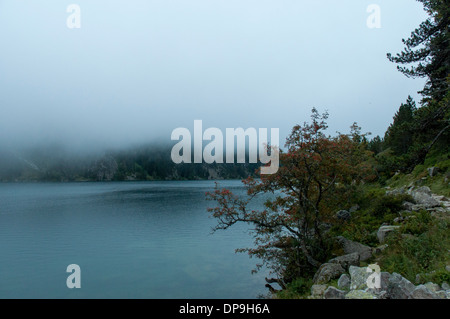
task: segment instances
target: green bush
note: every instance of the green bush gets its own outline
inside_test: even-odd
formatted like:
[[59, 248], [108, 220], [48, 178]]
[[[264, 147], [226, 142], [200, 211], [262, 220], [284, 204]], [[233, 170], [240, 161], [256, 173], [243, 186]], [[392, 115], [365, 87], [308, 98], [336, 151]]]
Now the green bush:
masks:
[[431, 221], [432, 223], [432, 218], [429, 212], [425, 211], [426, 210], [421, 210], [420, 212], [409, 214], [407, 222], [402, 225], [400, 231], [401, 233], [415, 235], [419, 235], [427, 231], [430, 226]]
[[449, 279], [440, 272], [435, 272], [448, 262], [449, 256], [448, 252], [450, 248], [449, 225], [447, 221], [434, 218], [428, 219], [423, 212], [419, 212], [416, 218], [411, 218], [402, 229], [407, 230], [409, 234], [401, 234], [401, 232], [388, 238], [388, 248], [383, 252], [379, 262], [383, 271], [399, 273], [414, 283], [416, 274], [433, 274], [434, 278], [433, 282], [440, 283]]
[[444, 282], [450, 283], [450, 274], [443, 266], [442, 268], [436, 271], [434, 271], [428, 274], [421, 276], [423, 278], [422, 283], [431, 282], [436, 283], [440, 285]]
[[399, 194], [397, 195], [387, 195], [376, 198], [372, 203], [371, 214], [378, 218], [383, 218], [388, 215], [396, 215], [403, 209], [402, 204], [406, 201], [413, 201], [410, 195], [404, 194]]
[[391, 224], [395, 218], [399, 216], [399, 212], [403, 210], [402, 205], [404, 201], [412, 201], [411, 197], [405, 194], [391, 195], [386, 195], [384, 189], [369, 189], [359, 195], [358, 203], [361, 209], [352, 214], [352, 219], [348, 222], [335, 225], [331, 230], [332, 234], [336, 236], [341, 235], [349, 239], [371, 246], [375, 246], [379, 244], [376, 232], [383, 223], [387, 223]]
[[287, 285], [286, 289], [283, 290], [277, 293], [277, 297], [281, 299], [296, 299], [303, 298], [309, 295], [310, 295], [311, 287], [313, 283], [311, 278], [305, 278], [299, 277]]

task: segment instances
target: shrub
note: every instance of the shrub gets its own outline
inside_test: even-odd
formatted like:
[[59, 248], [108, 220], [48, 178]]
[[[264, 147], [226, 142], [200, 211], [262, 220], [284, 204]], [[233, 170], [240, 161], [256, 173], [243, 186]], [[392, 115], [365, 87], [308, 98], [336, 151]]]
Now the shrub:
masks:
[[277, 297], [281, 299], [295, 299], [302, 298], [309, 295], [310, 293], [311, 287], [313, 283], [311, 278], [307, 278], [299, 277], [287, 285], [285, 289], [277, 293]]
[[375, 246], [379, 244], [376, 233], [382, 223], [392, 223], [393, 219], [399, 216], [399, 212], [403, 210], [402, 205], [404, 201], [412, 201], [412, 198], [408, 195], [404, 194], [392, 195], [386, 195], [384, 190], [376, 189], [368, 190], [360, 195], [358, 201], [361, 207], [361, 209], [352, 215], [351, 219], [349, 222], [336, 225], [332, 228], [332, 233], [335, 235], [341, 235], [349, 239], [371, 246]]
[[403, 209], [402, 204], [406, 201], [413, 201], [410, 195], [404, 194], [399, 194], [397, 195], [387, 195], [380, 197], [376, 198], [373, 202], [371, 212], [373, 215], [379, 218], [383, 218], [387, 215], [396, 215]]
[[418, 235], [419, 235], [425, 232], [430, 226], [431, 221], [432, 223], [432, 218], [429, 212], [428, 212], [424, 210], [419, 211], [421, 212], [414, 213], [410, 215], [406, 223], [401, 226], [400, 232], [405, 234]]
[[403, 227], [409, 234], [403, 234], [399, 233], [388, 238], [388, 248], [383, 252], [379, 262], [383, 271], [399, 273], [414, 283], [416, 274], [431, 274], [436, 283], [441, 283], [449, 278], [440, 272], [434, 272], [448, 262], [448, 251], [450, 248], [450, 239], [448, 235], [450, 230], [449, 225], [447, 221], [425, 216], [424, 212], [420, 212]]

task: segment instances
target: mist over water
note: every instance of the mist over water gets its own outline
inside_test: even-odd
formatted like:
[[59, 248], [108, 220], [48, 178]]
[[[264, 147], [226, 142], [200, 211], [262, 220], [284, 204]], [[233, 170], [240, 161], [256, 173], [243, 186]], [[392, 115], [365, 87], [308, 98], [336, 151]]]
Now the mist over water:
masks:
[[348, 131], [348, 127], [356, 120], [365, 131], [382, 134], [396, 110], [409, 94], [415, 96], [423, 83], [404, 78], [386, 58], [386, 52], [399, 52], [402, 39], [425, 17], [419, 3], [410, 0], [380, 1], [382, 24], [381, 29], [369, 29], [366, 25], [368, 2], [334, 1], [307, 2], [303, 1], [209, 1], [203, 0], [181, 1], [76, 1], [80, 8], [81, 28], [67, 28], [69, 2], [56, 0], [40, 1], [29, 0], [23, 1], [4, 0], [0, 2], [0, 36], [2, 43], [0, 54], [0, 145], [2, 149], [25, 149], [47, 145], [61, 145], [73, 153], [88, 152], [155, 142], [170, 143], [170, 133], [177, 127], [192, 128], [194, 119], [203, 120], [205, 127], [279, 128], [282, 142], [294, 125], [308, 120], [312, 106], [330, 113], [330, 133]]

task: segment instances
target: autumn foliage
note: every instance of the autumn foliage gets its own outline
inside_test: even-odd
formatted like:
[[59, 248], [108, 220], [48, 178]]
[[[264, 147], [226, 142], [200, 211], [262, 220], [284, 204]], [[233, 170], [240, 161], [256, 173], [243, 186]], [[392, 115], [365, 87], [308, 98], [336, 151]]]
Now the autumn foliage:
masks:
[[[366, 180], [374, 177], [370, 166], [366, 161], [369, 155], [361, 143], [362, 137], [356, 124], [352, 125], [352, 131], [350, 135], [340, 134], [334, 137], [325, 135], [327, 113], [321, 115], [313, 108], [310, 122], [295, 126], [286, 141], [286, 151], [280, 150], [280, 167], [277, 173], [270, 175], [260, 175], [259, 179], [249, 178], [243, 181], [247, 191], [245, 198], [237, 195], [226, 189], [220, 189], [217, 184], [214, 191], [207, 193], [207, 199], [215, 201], [217, 206], [208, 209], [218, 222], [213, 230], [226, 229], [237, 223], [247, 223], [254, 226], [255, 248], [238, 249], [260, 258], [262, 262], [257, 268], [266, 265], [280, 278], [286, 282], [295, 277], [315, 270], [328, 257], [330, 244], [327, 231], [332, 224], [336, 222], [335, 213], [338, 208], [349, 204], [350, 199], [360, 184]], [[263, 196], [267, 198], [262, 209], [250, 209], [250, 203], [256, 196]]]

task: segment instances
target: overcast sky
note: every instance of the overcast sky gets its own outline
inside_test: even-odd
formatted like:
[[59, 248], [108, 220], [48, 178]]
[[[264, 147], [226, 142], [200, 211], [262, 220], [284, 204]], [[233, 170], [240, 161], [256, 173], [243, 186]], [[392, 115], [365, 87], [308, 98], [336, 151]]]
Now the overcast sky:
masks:
[[[386, 53], [397, 53], [403, 49], [402, 41], [427, 17], [420, 3], [414, 0], [320, 0], [314, 1], [292, 0], [78, 0], [0, 0], [0, 141], [21, 145], [60, 142], [82, 148], [94, 145], [119, 146], [151, 141], [155, 138], [169, 142], [172, 130], [178, 127], [193, 129], [194, 119], [203, 120], [203, 127], [279, 128], [282, 143], [294, 125], [308, 120], [312, 106], [329, 112], [330, 135], [336, 131], [347, 132], [350, 125], [356, 120], [364, 130], [383, 135], [400, 104], [410, 95], [419, 100], [418, 92], [424, 85], [423, 79], [408, 79], [396, 70], [396, 65], [387, 60]], [[68, 29], [66, 8], [72, 3], [79, 4], [81, 28]], [[381, 28], [369, 28], [366, 22], [370, 14], [366, 10], [370, 4], [378, 4], [381, 10]]]

